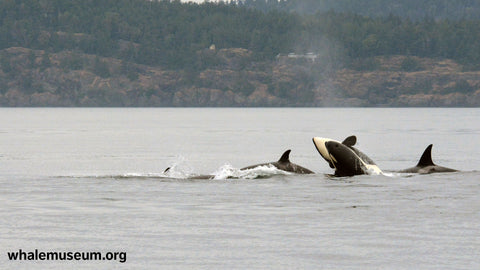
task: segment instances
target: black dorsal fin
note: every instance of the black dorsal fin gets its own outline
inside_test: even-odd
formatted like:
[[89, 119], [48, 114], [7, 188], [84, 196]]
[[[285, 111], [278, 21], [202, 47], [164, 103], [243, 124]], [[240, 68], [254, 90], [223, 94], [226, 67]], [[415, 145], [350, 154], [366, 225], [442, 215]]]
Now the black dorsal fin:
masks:
[[417, 165], [419, 167], [424, 167], [426, 166], [435, 165], [432, 160], [431, 153], [433, 145], [434, 144], [430, 144], [425, 150], [420, 159]]
[[341, 143], [347, 146], [354, 146], [356, 143], [357, 139], [355, 135], [353, 135], [348, 137]]
[[289, 155], [291, 151], [290, 149], [288, 150], [286, 150], [282, 155], [278, 161], [279, 162], [290, 162], [289, 159]]

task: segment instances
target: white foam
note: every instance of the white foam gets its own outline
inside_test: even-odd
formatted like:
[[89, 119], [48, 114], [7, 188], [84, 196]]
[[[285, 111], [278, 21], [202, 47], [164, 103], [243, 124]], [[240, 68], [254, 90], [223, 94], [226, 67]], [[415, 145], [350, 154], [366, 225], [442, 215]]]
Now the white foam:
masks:
[[366, 174], [373, 175], [382, 175], [383, 173], [381, 169], [376, 165], [366, 164], [364, 162], [365, 167], [367, 168], [366, 172], [368, 173]]
[[281, 170], [272, 165], [267, 165], [255, 167], [256, 168], [242, 170], [235, 168], [229, 164], [224, 164], [226, 165], [221, 166], [218, 170], [213, 173], [215, 179], [227, 179], [231, 178], [238, 179], [252, 179], [270, 177], [276, 175], [291, 175], [291, 173]]

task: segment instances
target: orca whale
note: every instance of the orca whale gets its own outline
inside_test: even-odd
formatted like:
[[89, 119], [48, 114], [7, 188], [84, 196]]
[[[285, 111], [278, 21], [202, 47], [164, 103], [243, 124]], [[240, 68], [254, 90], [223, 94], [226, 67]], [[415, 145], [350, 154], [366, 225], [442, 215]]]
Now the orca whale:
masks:
[[[281, 170], [298, 174], [313, 174], [314, 172], [308, 169], [294, 163], [290, 162], [289, 157], [291, 150], [289, 149], [284, 152], [278, 161], [259, 164], [249, 166], [239, 169], [242, 170], [248, 170], [257, 168], [261, 166], [273, 166], [280, 170]], [[188, 179], [213, 179], [216, 175], [197, 175], [188, 177]], [[164, 170], [164, 174], [170, 170], [170, 166]]]
[[434, 144], [430, 144], [425, 150], [422, 155], [417, 165], [414, 167], [399, 171], [399, 173], [411, 173], [428, 174], [432, 173], [451, 172], [456, 172], [457, 170], [445, 167], [439, 166], [435, 164], [434, 163], [432, 159], [431, 153], [433, 145]]
[[291, 162], [290, 163], [289, 157], [291, 150], [286, 150], [282, 155], [278, 161], [253, 165], [240, 169], [240, 170], [244, 170], [253, 169], [262, 166], [273, 166], [280, 170], [281, 170], [298, 174], [313, 174], [314, 172], [308, 169]]
[[378, 166], [365, 154], [353, 146], [357, 143], [357, 137], [353, 135], [348, 137], [342, 142], [327, 138], [315, 137], [312, 140], [317, 150], [320, 154], [327, 162], [331, 168], [335, 169], [334, 176], [350, 176], [368, 174], [381, 174], [382, 172]]

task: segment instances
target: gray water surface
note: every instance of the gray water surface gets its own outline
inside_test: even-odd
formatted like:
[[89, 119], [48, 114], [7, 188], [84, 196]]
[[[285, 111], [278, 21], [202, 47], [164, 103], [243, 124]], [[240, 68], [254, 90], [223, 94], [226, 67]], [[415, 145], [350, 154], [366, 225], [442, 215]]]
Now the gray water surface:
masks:
[[[11, 269], [294, 269], [480, 269], [480, 171], [479, 109], [62, 109], [24, 109], [2, 108], [0, 112], [0, 268]], [[387, 174], [332, 179], [332, 171], [316, 151], [311, 141], [315, 135], [340, 140], [353, 134], [358, 137], [358, 148], [370, 156]], [[8, 261], [7, 252], [21, 250], [127, 252], [126, 262], [110, 261]], [[292, 149], [291, 161], [315, 171], [315, 175], [293, 175], [267, 169], [228, 180], [229, 175], [238, 175], [238, 168], [253, 164], [277, 160], [286, 149]], [[462, 170], [456, 173], [424, 175], [397, 174], [392, 171], [414, 166], [429, 143], [434, 143], [433, 158], [437, 164]], [[189, 180], [184, 178], [197, 174], [216, 174], [217, 180]], [[163, 174], [165, 167], [174, 167], [174, 174]]]

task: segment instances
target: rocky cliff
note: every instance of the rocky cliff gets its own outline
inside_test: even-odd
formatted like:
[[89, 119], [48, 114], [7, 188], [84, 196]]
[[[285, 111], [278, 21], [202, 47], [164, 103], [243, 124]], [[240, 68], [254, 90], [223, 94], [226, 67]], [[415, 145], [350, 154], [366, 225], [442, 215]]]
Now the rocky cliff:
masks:
[[13, 47], [0, 51], [0, 106], [7, 106], [480, 106], [480, 71], [467, 71], [460, 65], [448, 59], [439, 60], [400, 56], [390, 57], [378, 57], [368, 60], [369, 67], [342, 69], [326, 69], [320, 61], [280, 59], [258, 62], [252, 52], [239, 48], [215, 50], [210, 48], [199, 52], [199, 59], [216, 63], [205, 69], [179, 70], [166, 70], [159, 67], [139, 65], [112, 58], [105, 58], [69, 51], [50, 53], [44, 51]]

